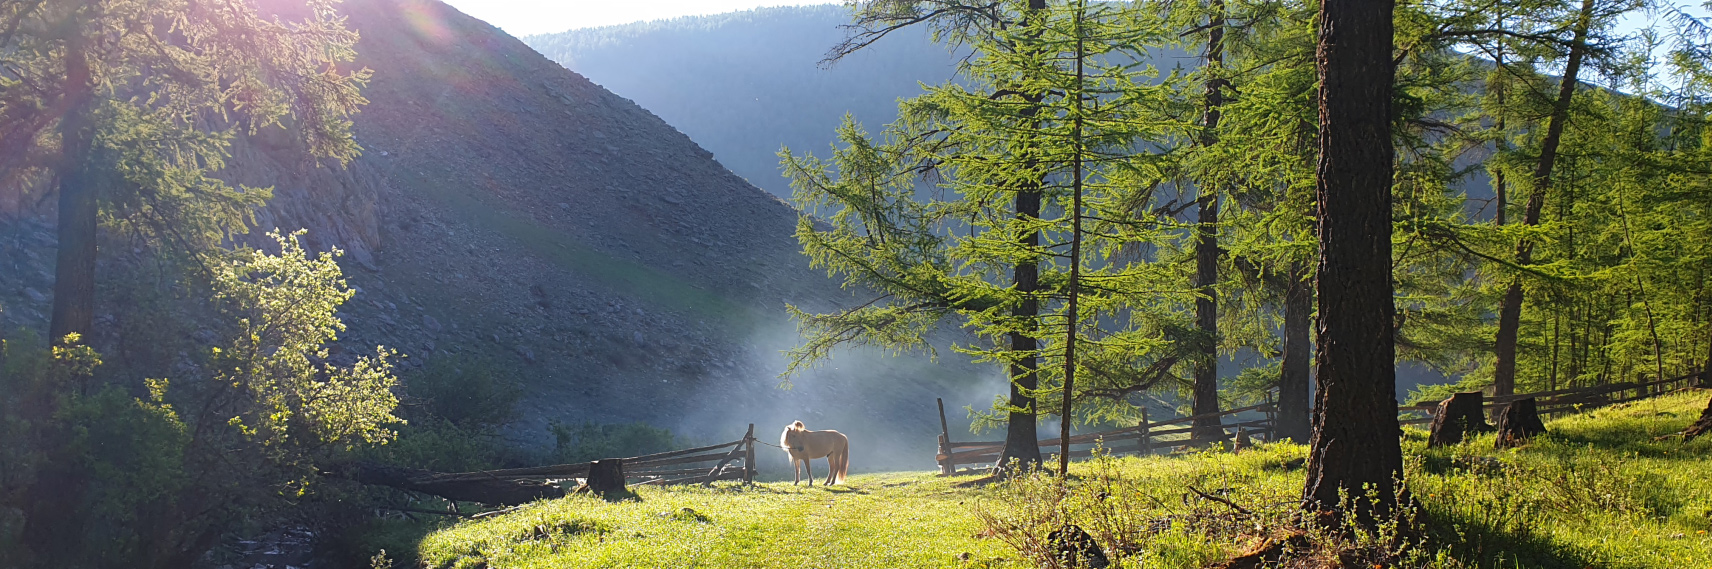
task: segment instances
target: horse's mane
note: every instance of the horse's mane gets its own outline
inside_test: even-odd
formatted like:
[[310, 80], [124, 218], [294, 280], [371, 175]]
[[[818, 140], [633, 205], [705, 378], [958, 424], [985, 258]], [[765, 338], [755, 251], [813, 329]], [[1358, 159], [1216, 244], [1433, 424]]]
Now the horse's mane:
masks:
[[806, 431], [806, 426], [802, 421], [798, 420], [793, 423], [789, 428], [789, 430], [798, 431]]

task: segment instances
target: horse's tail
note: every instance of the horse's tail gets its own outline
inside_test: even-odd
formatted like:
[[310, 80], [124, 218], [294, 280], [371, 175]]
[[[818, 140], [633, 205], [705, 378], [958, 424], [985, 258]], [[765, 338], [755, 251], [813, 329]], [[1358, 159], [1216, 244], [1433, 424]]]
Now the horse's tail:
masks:
[[801, 421], [797, 419], [789, 428], [790, 430], [801, 431], [807, 430], [805, 424]]
[[836, 458], [836, 463], [833, 467], [836, 473], [835, 479], [835, 483], [840, 484], [844, 484], [849, 464], [849, 457], [848, 438], [843, 438], [841, 447], [835, 454]]

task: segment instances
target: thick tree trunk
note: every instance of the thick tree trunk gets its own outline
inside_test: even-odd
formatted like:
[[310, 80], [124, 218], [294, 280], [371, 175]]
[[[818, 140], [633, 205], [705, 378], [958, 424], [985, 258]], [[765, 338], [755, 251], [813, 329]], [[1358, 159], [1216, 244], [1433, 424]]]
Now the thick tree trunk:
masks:
[[1460, 444], [1468, 434], [1492, 431], [1492, 427], [1486, 423], [1483, 411], [1483, 394], [1478, 391], [1455, 394], [1440, 403], [1435, 411], [1430, 431], [1428, 447], [1434, 447]]
[[66, 74], [62, 106], [66, 110], [60, 123], [61, 157], [55, 172], [58, 183], [58, 244], [52, 312], [49, 330], [51, 342], [60, 346], [68, 334], [79, 334], [86, 343], [93, 323], [97, 250], [98, 191], [89, 163], [95, 128], [91, 114], [94, 94], [93, 78], [86, 55], [79, 41], [73, 40], [68, 46], [63, 60]]
[[1495, 445], [1500, 449], [1520, 446], [1536, 435], [1545, 434], [1547, 430], [1539, 415], [1536, 398], [1530, 397], [1509, 403], [1502, 408], [1497, 423], [1497, 437]]
[[[1009, 414], [1005, 449], [1000, 458], [999, 465], [1005, 468], [1013, 459], [1021, 462], [1024, 468], [1041, 465], [1042, 460], [1039, 448], [1038, 430], [1038, 410], [1032, 391], [1038, 388], [1038, 358], [1032, 355], [1019, 358], [1009, 366], [1011, 381], [1009, 404], [1015, 409]], [[1017, 292], [1032, 293], [1038, 289], [1038, 266], [1032, 263], [1018, 265], [1014, 270], [1014, 282]], [[1041, 197], [1038, 191], [1018, 193], [1016, 200], [1018, 216], [1038, 217]], [[1014, 332], [1009, 335], [1011, 350], [1016, 353], [1032, 353], [1038, 349], [1038, 340], [1030, 335]], [[1038, 315], [1038, 301], [1030, 296], [1012, 311], [1018, 320], [1031, 321]], [[1024, 236], [1024, 245], [1037, 246], [1039, 238], [1038, 232]]]
[[1311, 430], [1310, 414], [1311, 338], [1312, 284], [1304, 281], [1305, 270], [1299, 263], [1291, 266], [1289, 287], [1286, 292], [1284, 315], [1284, 350], [1279, 388], [1277, 415], [1277, 438], [1303, 443], [1309, 441]]
[[[1218, 394], [1218, 322], [1216, 285], [1218, 278], [1217, 266], [1219, 255], [1217, 228], [1219, 212], [1219, 197], [1216, 188], [1203, 188], [1199, 202], [1196, 250], [1196, 283], [1197, 287], [1196, 316], [1201, 342], [1195, 362], [1192, 411], [1195, 416], [1207, 416], [1193, 422], [1191, 438], [1196, 442], [1205, 443], [1224, 438], [1220, 417], [1214, 416], [1220, 409]], [[1205, 86], [1202, 144], [1210, 146], [1217, 143], [1217, 130], [1222, 114], [1222, 79], [1216, 77], [1207, 79]], [[1217, 70], [1223, 64], [1224, 6], [1223, 0], [1211, 0], [1212, 15], [1208, 24], [1209, 36], [1206, 55], [1206, 67]]]
[[[1594, 0], [1583, 0], [1557, 98], [1554, 102], [1535, 170], [1532, 176], [1530, 192], [1523, 214], [1523, 225], [1534, 226], [1538, 225], [1557, 156], [1563, 130], [1567, 123], [1570, 104], [1577, 84], [1577, 77], [1587, 50], [1586, 42], [1594, 7]], [[1519, 276], [1511, 281], [1502, 302], [1495, 342], [1494, 392], [1498, 396], [1514, 394], [1515, 386], [1516, 347], [1519, 331], [1520, 317], [1524, 296], [1521, 282]], [[1525, 238], [1518, 243], [1515, 257], [1518, 265], [1526, 265], [1532, 262], [1533, 243]]]
[[[1038, 408], [1032, 391], [1038, 388], [1038, 358], [1032, 354], [1019, 358], [1009, 366], [1010, 384], [1009, 404], [1014, 410], [1009, 413], [1004, 451], [999, 458], [998, 465], [1002, 470], [1013, 460], [1020, 462], [1023, 468], [1038, 467], [1042, 462], [1039, 446], [1038, 429]], [[1034, 323], [1038, 317], [1039, 304], [1032, 294], [1038, 290], [1038, 264], [1030, 262], [1018, 264], [1013, 271], [1013, 284], [1017, 292], [1028, 295], [1011, 313], [1019, 321]], [[1016, 216], [1020, 219], [1039, 219], [1042, 196], [1040, 186], [1036, 183], [1019, 189], [1015, 198]], [[1033, 354], [1038, 348], [1038, 339], [1031, 334], [1013, 332], [1009, 334], [1011, 352]], [[1039, 247], [1039, 232], [1030, 232], [1022, 237], [1021, 243], [1028, 248]], [[1029, 11], [1031, 15], [1045, 9], [1045, 0], [1029, 0]]]
[[1316, 284], [1319, 311], [1316, 408], [1303, 505], [1314, 514], [1334, 513], [1343, 494], [1358, 499], [1355, 519], [1366, 525], [1395, 508], [1398, 499], [1394, 482], [1403, 475], [1395, 395], [1391, 226], [1391, 188], [1394, 152], [1390, 129], [1393, 74], [1393, 0], [1325, 0], [1320, 6], [1317, 65], [1321, 79], [1319, 95], [1320, 146], [1317, 186], [1320, 261]]

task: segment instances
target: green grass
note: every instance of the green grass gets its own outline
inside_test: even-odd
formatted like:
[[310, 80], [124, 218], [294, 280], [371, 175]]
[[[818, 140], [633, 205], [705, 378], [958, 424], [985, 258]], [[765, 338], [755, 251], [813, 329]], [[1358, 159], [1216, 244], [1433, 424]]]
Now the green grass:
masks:
[[1411, 486], [1444, 531], [1461, 530], [1443, 541], [1456, 542], [1457, 553], [1492, 566], [1566, 566], [1704, 568], [1712, 564], [1712, 488], [1706, 483], [1712, 474], [1712, 439], [1704, 438], [1686, 444], [1671, 435], [1689, 425], [1707, 405], [1707, 390], [1696, 390], [1593, 411], [1548, 422], [1551, 435], [1520, 450], [1495, 451], [1490, 434], [1458, 448], [1425, 450], [1423, 437], [1414, 436], [1405, 449], [1413, 456]]
[[419, 546], [424, 565], [435, 568], [690, 567], [943, 567], [956, 564], [955, 553], [967, 552], [984, 559], [1006, 555], [1001, 543], [975, 538], [980, 524], [969, 513], [967, 502], [983, 492], [953, 488], [953, 482], [926, 474], [853, 475], [844, 486], [792, 486], [787, 483], [768, 483], [749, 488], [725, 485], [715, 487], [639, 488], [640, 501], [609, 502], [586, 495], [538, 503], [490, 521], [467, 523], [429, 535]]
[[[1049, 531], [1069, 521], [1085, 528], [1109, 550], [1126, 549], [1120, 567], [1189, 568], [1226, 558], [1254, 537], [1289, 520], [1303, 481], [1304, 446], [1281, 443], [1239, 453], [1206, 452], [1173, 457], [1126, 457], [1077, 463], [1068, 487], [1047, 476], [991, 487], [963, 486], [971, 478], [942, 479], [923, 472], [853, 476], [848, 486], [807, 488], [778, 483], [741, 487], [641, 489], [641, 500], [611, 503], [586, 496], [544, 502], [492, 519], [466, 522], [429, 534], [418, 546], [424, 566], [436, 568], [621, 567], [1029, 567]], [[1409, 489], [1422, 503], [1417, 517], [1430, 529], [1413, 567], [1520, 567], [1705, 568], [1712, 564], [1712, 468], [1712, 440], [1654, 439], [1678, 431], [1698, 416], [1710, 393], [1701, 389], [1548, 421], [1552, 434], [1520, 450], [1493, 450], [1490, 434], [1453, 448], [1425, 449], [1425, 433], [1411, 429], [1404, 439]], [[1193, 496], [1188, 487], [1223, 496], [1256, 515], [1236, 515], [1230, 507]]]

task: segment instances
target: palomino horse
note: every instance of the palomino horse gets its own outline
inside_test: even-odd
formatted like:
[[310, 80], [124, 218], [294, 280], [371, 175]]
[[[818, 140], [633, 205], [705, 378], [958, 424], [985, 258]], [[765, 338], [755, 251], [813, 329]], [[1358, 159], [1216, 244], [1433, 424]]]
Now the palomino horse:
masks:
[[806, 468], [808, 475], [808, 484], [812, 487], [813, 479], [811, 460], [825, 457], [828, 461], [829, 474], [825, 484], [829, 485], [844, 482], [848, 468], [848, 437], [834, 430], [816, 431], [809, 431], [801, 421], [796, 421], [785, 429], [781, 436], [780, 446], [784, 448], [792, 461], [795, 485], [803, 479], [802, 470]]

